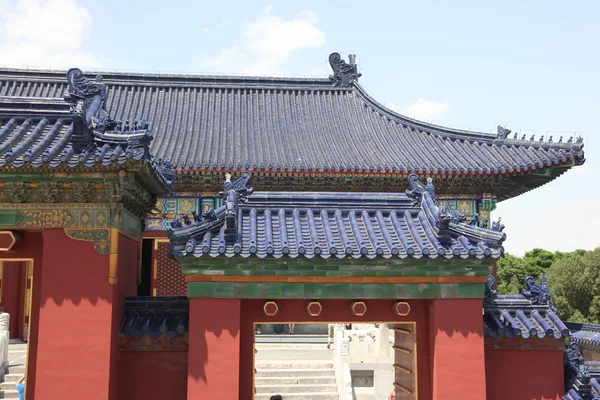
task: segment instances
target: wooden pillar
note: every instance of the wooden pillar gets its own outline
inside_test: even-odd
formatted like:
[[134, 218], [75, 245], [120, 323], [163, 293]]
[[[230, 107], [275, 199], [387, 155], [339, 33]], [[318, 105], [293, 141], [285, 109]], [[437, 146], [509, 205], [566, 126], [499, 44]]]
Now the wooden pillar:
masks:
[[121, 316], [123, 288], [118, 284], [109, 284], [109, 251], [99, 251], [95, 243], [88, 241], [85, 234], [81, 234], [78, 240], [69, 238], [64, 229], [44, 229], [43, 234], [43, 266], [40, 277], [35, 277], [40, 293], [38, 324], [37, 331], [39, 338], [36, 357], [28, 362], [36, 362], [35, 390], [36, 400], [52, 400], [64, 398], [83, 398], [93, 400], [116, 400], [118, 391], [118, 332]]
[[482, 299], [440, 299], [430, 301], [430, 328], [433, 396], [434, 400], [458, 399], [467, 400], [480, 400], [486, 398], [486, 389], [484, 343], [482, 311]]
[[240, 384], [240, 321], [241, 299], [221, 299], [191, 298], [189, 304], [189, 333], [188, 356], [188, 379], [187, 400], [204, 399], [238, 399]]

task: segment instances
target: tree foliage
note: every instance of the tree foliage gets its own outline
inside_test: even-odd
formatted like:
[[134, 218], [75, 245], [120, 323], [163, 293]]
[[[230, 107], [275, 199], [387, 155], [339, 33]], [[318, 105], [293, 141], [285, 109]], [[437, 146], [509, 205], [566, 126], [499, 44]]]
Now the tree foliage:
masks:
[[533, 276], [537, 281], [540, 277], [545, 275], [547, 271], [554, 262], [564, 257], [566, 253], [553, 252], [537, 248], [528, 252], [521, 258], [508, 254], [503, 258], [498, 261], [497, 266], [498, 290], [500, 294], [504, 294], [519, 293], [523, 286], [523, 280], [528, 276]]
[[559, 317], [565, 321], [592, 323], [600, 323], [600, 247], [592, 251], [577, 250], [571, 253], [553, 252], [541, 249], [534, 249], [528, 252], [522, 257], [518, 257], [508, 254], [497, 263], [498, 292], [502, 294], [518, 294], [523, 288], [523, 281], [526, 276], [533, 276], [538, 282], [540, 277], [547, 276], [552, 293], [554, 305], [558, 308]]
[[554, 303], [558, 310], [558, 314], [560, 318], [567, 321], [589, 323], [600, 323], [600, 247], [592, 251], [577, 251], [553, 263], [548, 272], [548, 280], [553, 296]]

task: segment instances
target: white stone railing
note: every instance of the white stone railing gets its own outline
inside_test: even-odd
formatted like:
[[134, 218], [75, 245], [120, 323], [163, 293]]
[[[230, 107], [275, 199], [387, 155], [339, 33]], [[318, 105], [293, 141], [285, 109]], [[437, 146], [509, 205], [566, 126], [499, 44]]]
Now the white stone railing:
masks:
[[0, 313], [0, 377], [1, 379], [4, 375], [8, 366], [8, 360], [9, 338], [9, 331], [10, 317], [8, 313]]
[[[350, 400], [368, 398], [387, 399], [391, 390], [393, 390], [393, 371], [394, 353], [391, 346], [394, 342], [393, 333], [386, 324], [377, 325], [371, 324], [354, 324], [353, 329], [347, 330], [341, 325], [336, 325], [334, 338], [335, 344], [335, 351], [334, 358], [339, 397], [340, 400]], [[353, 387], [352, 369], [356, 369], [359, 374], [363, 371], [373, 370], [370, 380], [372, 387]]]

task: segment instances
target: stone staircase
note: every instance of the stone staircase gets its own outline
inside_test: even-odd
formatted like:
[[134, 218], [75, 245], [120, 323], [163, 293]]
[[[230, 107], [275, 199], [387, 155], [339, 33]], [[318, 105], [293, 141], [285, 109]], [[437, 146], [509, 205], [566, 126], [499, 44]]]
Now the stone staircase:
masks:
[[11, 340], [9, 346], [8, 358], [9, 364], [8, 369], [3, 378], [2, 383], [0, 383], [0, 399], [7, 399], [11, 398], [18, 399], [19, 395], [16, 389], [16, 383], [25, 375], [26, 369], [27, 348], [27, 344], [19, 341]]
[[301, 336], [289, 335], [297, 339], [288, 343], [270, 342], [256, 343], [257, 352], [255, 359], [255, 400], [268, 400], [273, 394], [281, 394], [285, 400], [338, 400], [338, 394], [333, 359], [333, 351], [327, 349], [326, 338], [324, 343], [302, 343]]

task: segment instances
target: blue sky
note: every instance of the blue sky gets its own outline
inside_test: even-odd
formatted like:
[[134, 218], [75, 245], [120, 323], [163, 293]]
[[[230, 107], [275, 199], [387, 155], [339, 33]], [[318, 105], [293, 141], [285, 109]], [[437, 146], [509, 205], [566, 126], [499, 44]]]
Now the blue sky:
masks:
[[600, 245], [600, 205], [598, 179], [597, 119], [600, 108], [600, 23], [600, 1], [505, 1], [501, 2], [461, 1], [446, 2], [370, 1], [327, 1], [277, 2], [239, 1], [217, 2], [196, 1], [184, 2], [89, 0], [0, 0], [0, 65], [24, 67], [66, 68], [73, 66], [103, 70], [305, 76], [329, 76], [328, 56], [333, 51], [357, 54], [362, 86], [376, 99], [411, 116], [444, 125], [488, 131], [500, 124], [523, 133], [568, 138], [576, 133], [585, 136], [587, 165], [573, 170], [544, 187], [499, 204], [494, 216], [502, 216], [507, 232], [506, 250], [519, 255], [534, 247], [568, 251], [578, 248], [592, 249]]

